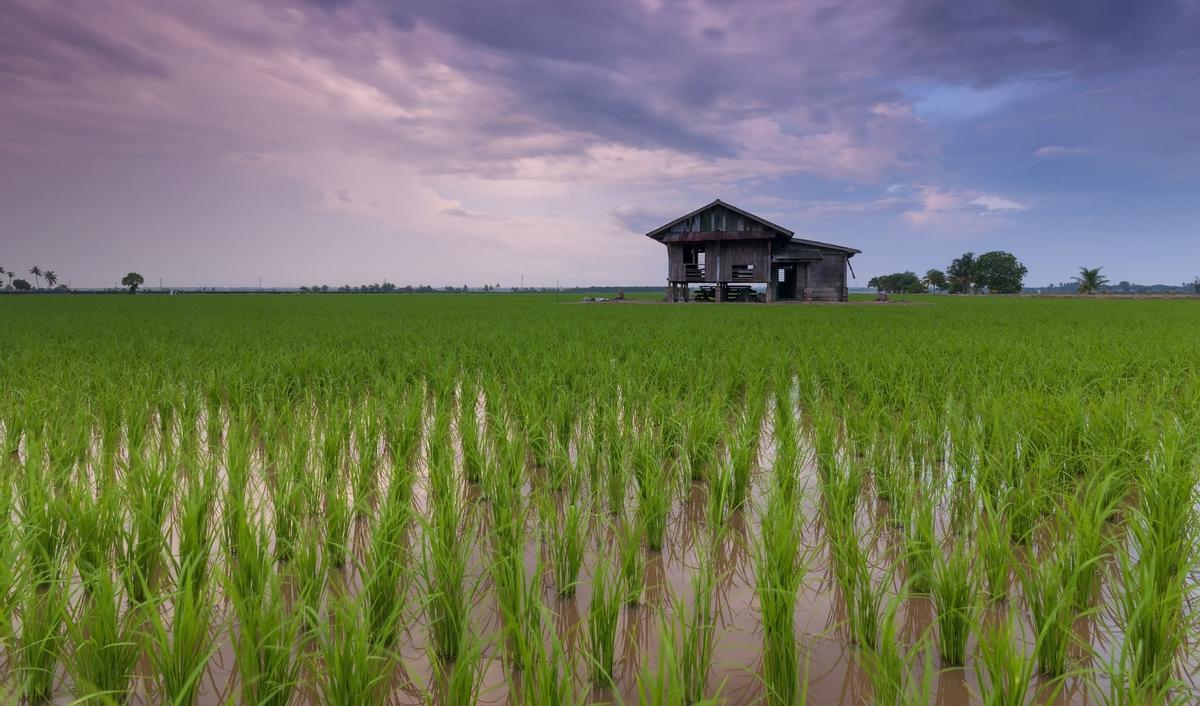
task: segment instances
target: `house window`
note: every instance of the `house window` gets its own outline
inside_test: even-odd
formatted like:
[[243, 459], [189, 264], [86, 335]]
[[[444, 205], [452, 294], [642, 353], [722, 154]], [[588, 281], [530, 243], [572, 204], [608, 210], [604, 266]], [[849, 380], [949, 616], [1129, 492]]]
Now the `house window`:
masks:
[[753, 263], [747, 264], [737, 264], [733, 265], [733, 281], [754, 281], [755, 268]]

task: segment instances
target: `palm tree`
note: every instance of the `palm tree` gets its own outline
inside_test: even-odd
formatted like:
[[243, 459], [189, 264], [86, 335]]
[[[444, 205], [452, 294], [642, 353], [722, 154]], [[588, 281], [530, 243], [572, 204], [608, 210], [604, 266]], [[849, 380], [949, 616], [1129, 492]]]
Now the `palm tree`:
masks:
[[1101, 274], [1102, 267], [1092, 268], [1079, 267], [1079, 275], [1071, 278], [1078, 283], [1078, 292], [1086, 294], [1092, 294], [1109, 283], [1108, 278]]
[[47, 270], [44, 274], [44, 276], [47, 281], [49, 287], [53, 289], [57, 283], [58, 277], [56, 273], [52, 270]]
[[28, 271], [31, 275], [35, 276], [35, 282], [40, 290], [40, 277], [42, 273], [41, 268], [35, 265]]

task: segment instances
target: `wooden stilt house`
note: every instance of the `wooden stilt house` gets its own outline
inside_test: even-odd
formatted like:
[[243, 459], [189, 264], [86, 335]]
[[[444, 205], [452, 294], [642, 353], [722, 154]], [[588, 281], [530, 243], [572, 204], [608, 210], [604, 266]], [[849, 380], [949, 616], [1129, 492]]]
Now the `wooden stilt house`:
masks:
[[690, 285], [698, 284], [694, 297], [719, 301], [757, 299], [761, 296], [753, 285], [765, 285], [765, 301], [801, 300], [806, 301], [847, 301], [847, 273], [850, 257], [861, 252], [853, 248], [794, 237], [793, 232], [718, 199], [707, 205], [645, 234], [666, 245], [668, 258], [668, 294], [671, 301], [686, 300], [693, 294]]

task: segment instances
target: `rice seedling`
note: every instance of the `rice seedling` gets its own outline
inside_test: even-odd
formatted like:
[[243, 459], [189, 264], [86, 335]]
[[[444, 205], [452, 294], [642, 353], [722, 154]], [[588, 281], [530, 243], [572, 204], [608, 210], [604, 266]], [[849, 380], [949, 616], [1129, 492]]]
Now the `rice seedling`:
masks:
[[180, 588], [170, 596], [169, 621], [161, 606], [151, 612], [151, 657], [157, 676], [161, 701], [177, 706], [193, 706], [197, 700], [201, 678], [216, 647], [212, 634], [213, 612], [213, 597], [211, 584], [208, 580], [206, 568], [198, 564], [195, 558], [179, 566], [177, 584]]
[[716, 581], [713, 565], [707, 548], [701, 547], [698, 552], [699, 566], [691, 578], [691, 610], [676, 609], [677, 631], [679, 635], [679, 648], [680, 674], [686, 703], [693, 704], [703, 701], [716, 650], [716, 622], [714, 593]]
[[324, 552], [330, 565], [338, 570], [345, 565], [349, 552], [350, 526], [352, 519], [352, 511], [346, 489], [337, 477], [326, 481], [323, 489], [324, 503]]
[[325, 561], [319, 540], [319, 532], [313, 522], [301, 529], [298, 534], [299, 540], [288, 567], [290, 571], [294, 588], [293, 609], [306, 632], [311, 632], [317, 629], [321, 618], [321, 610], [329, 568]]
[[673, 476], [664, 465], [664, 460], [655, 440], [647, 439], [643, 437], [639, 441], [635, 450], [635, 473], [639, 490], [638, 511], [646, 545], [652, 552], [662, 550], [674, 492]]
[[984, 502], [985, 506], [976, 536], [975, 546], [977, 550], [978, 564], [984, 590], [990, 600], [999, 603], [1006, 601], [1008, 597], [1009, 583], [1014, 556], [1010, 542], [1010, 531], [1006, 515], [991, 504], [991, 500], [985, 497]]
[[530, 641], [531, 652], [526, 660], [520, 684], [512, 688], [511, 692], [515, 697], [513, 703], [523, 706], [540, 706], [544, 704], [563, 704], [567, 706], [581, 706], [586, 702], [582, 693], [576, 691], [574, 677], [575, 667], [554, 630], [545, 630], [545, 624], [549, 622], [548, 609], [540, 605], [535, 615], [530, 615], [531, 625], [540, 638]]
[[58, 587], [47, 587], [34, 585], [25, 587], [19, 600], [20, 626], [16, 644], [13, 650], [13, 671], [20, 684], [20, 692], [28, 702], [35, 703], [48, 699], [52, 694], [56, 678], [56, 667], [61, 657], [65, 638], [65, 623], [67, 615], [65, 593]]
[[931, 590], [935, 609], [939, 651], [944, 665], [957, 667], [964, 664], [967, 640], [971, 625], [975, 622], [975, 584], [965, 543], [956, 542], [947, 555], [934, 562], [931, 580]]
[[331, 706], [357, 706], [370, 703], [379, 703], [387, 686], [392, 660], [386, 653], [377, 650], [373, 644], [362, 605], [349, 595], [340, 594], [330, 597], [331, 620], [329, 627], [318, 632], [318, 646], [313, 655], [309, 672], [315, 675], [316, 692], [321, 703]]
[[69, 641], [73, 646], [66, 659], [67, 672], [70, 676], [77, 703], [101, 706], [124, 704], [128, 699], [137, 662], [142, 652], [144, 640], [141, 624], [145, 616], [140, 606], [128, 606], [120, 590], [121, 585], [107, 571], [92, 573], [90, 581], [89, 596], [81, 602], [76, 615], [67, 617]]
[[[985, 622], [978, 635], [978, 662], [982, 667], [982, 675], [979, 683], [980, 693], [984, 706], [1025, 706], [1031, 693], [1035, 690], [1036, 663], [1033, 657], [1024, 653], [1016, 614], [1010, 611], [998, 618]], [[1041, 692], [1037, 696], [1046, 703], [1053, 703], [1062, 682], [1057, 681], [1051, 693]]]
[[591, 664], [591, 675], [594, 681], [603, 685], [612, 683], [616, 636], [622, 601], [622, 595], [620, 585], [611, 574], [611, 570], [606, 560], [601, 559], [596, 565], [591, 579], [592, 593], [588, 608], [586, 621], [587, 631], [589, 660]]
[[[902, 591], [890, 597], [884, 610], [878, 639], [874, 646], [863, 650], [859, 656], [872, 688], [872, 703], [884, 706], [915, 706], [919, 704], [928, 704], [934, 701], [932, 682], [936, 671], [932, 663], [932, 650], [924, 635], [909, 647], [905, 655], [897, 624], [897, 612], [906, 595]], [[917, 658], [923, 656], [925, 660], [919, 679], [915, 674]]]
[[237, 618], [236, 634], [233, 641], [234, 660], [238, 670], [241, 702], [273, 706], [284, 706], [291, 701], [300, 681], [300, 663], [294, 652], [301, 625], [300, 616], [290, 609], [285, 599], [279, 574], [269, 572], [263, 585], [250, 594], [243, 594], [236, 581], [230, 580], [227, 590]]
[[452, 661], [457, 657], [471, 605], [471, 590], [467, 583], [467, 568], [470, 546], [458, 539], [472, 532], [471, 524], [462, 511], [456, 492], [446, 492], [443, 496], [434, 501], [430, 518], [425, 524], [421, 559], [419, 564], [424, 591], [425, 608], [431, 637], [437, 654], [440, 658]]
[[379, 518], [372, 528], [363, 572], [363, 584], [360, 590], [367, 618], [368, 627], [374, 646], [391, 649], [398, 635], [398, 630], [404, 619], [404, 601], [407, 594], [410, 574], [407, 570], [404, 562], [408, 551], [404, 533], [408, 522], [408, 508], [388, 502], [383, 507]]
[[759, 437], [758, 416], [744, 411], [740, 416], [728, 449], [730, 473], [730, 503], [733, 509], [741, 508], [748, 500], [753, 467], [757, 456]]
[[907, 526], [904, 537], [903, 554], [908, 573], [908, 585], [913, 593], [919, 595], [930, 595], [933, 589], [937, 544], [934, 527], [934, 507], [932, 501], [923, 495], [914, 495], [912, 510], [912, 517]]
[[797, 595], [805, 574], [805, 564], [799, 550], [800, 539], [796, 509], [772, 494], [761, 519], [761, 536], [756, 553], [756, 589], [763, 628], [763, 649], [762, 664], [766, 703], [772, 706], [794, 706], [803, 702], [804, 693], [799, 654], [793, 623]]
[[429, 691], [424, 701], [432, 706], [476, 706], [484, 695], [483, 685], [487, 667], [488, 659], [484, 652], [486, 645], [479, 636], [468, 630], [460, 641], [462, 645], [458, 658], [452, 663], [443, 662], [435, 656], [429, 660], [433, 667], [434, 689]]
[[645, 586], [647, 563], [643, 542], [644, 535], [639, 517], [639, 515], [628, 515], [618, 522], [616, 530], [620, 557], [620, 580], [627, 605], [634, 605], [640, 602]]

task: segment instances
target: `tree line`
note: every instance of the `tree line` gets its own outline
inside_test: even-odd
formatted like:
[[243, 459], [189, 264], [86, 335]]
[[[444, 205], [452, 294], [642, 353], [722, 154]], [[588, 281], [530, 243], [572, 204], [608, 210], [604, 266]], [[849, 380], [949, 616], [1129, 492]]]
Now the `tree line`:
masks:
[[949, 292], [953, 294], [976, 293], [1014, 294], [1020, 293], [1028, 269], [1013, 254], [1003, 251], [990, 251], [977, 256], [972, 252], [967, 252], [952, 261], [945, 270], [929, 269], [922, 278], [910, 271], [896, 273], [874, 277], [868, 282], [868, 286], [887, 293], [926, 293], [932, 290]]
[[0, 267], [0, 276], [6, 276], [9, 282], [2, 288], [13, 291], [24, 291], [43, 290], [42, 281], [44, 279], [50, 291], [64, 291], [68, 289], [67, 285], [59, 283], [59, 276], [54, 270], [47, 270], [35, 265], [28, 270], [28, 274], [34, 278], [34, 285], [26, 279], [17, 277], [19, 273], [14, 270]]

